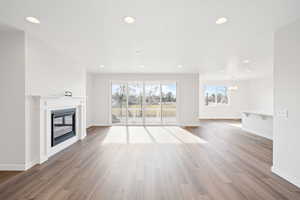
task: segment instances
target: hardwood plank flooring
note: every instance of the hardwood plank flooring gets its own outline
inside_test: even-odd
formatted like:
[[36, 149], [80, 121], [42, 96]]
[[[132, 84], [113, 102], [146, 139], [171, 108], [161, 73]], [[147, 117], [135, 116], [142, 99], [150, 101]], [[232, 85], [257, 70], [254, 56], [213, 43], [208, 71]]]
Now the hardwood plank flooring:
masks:
[[0, 171], [0, 184], [4, 183], [5, 182], [9, 179], [10, 179], [15, 176], [21, 173], [22, 172], [16, 171]]
[[270, 168], [272, 164], [272, 141], [243, 132], [236, 121], [202, 121], [199, 128], [159, 127], [123, 127], [119, 126], [113, 127], [101, 127], [90, 129], [85, 140], [77, 143], [56, 155], [43, 165], [36, 166], [28, 171], [18, 174], [7, 180], [0, 185], [0, 200], [7, 200], [131, 200], [186, 200], [295, 200], [300, 199], [300, 189], [270, 172]]

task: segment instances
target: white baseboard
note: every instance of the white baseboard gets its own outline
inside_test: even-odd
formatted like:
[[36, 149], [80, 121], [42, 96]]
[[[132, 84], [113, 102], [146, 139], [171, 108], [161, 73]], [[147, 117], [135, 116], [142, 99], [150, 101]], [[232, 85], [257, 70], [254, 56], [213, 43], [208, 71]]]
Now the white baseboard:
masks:
[[48, 159], [52, 156], [53, 156], [58, 153], [67, 148], [75, 143], [79, 140], [79, 136], [75, 136], [77, 137], [73, 137], [55, 146], [51, 148], [50, 149], [48, 153]]
[[0, 171], [25, 171], [26, 169], [26, 165], [24, 164], [0, 164]]
[[96, 126], [112, 126], [113, 124], [106, 123], [108, 124], [102, 123], [97, 123], [90, 125], [88, 128]]
[[264, 135], [259, 132], [252, 130], [242, 127], [242, 130], [248, 132], [259, 136], [262, 137], [272, 140], [273, 140], [273, 138], [269, 136]]
[[34, 165], [39, 164], [38, 159], [36, 159], [31, 161], [24, 164], [0, 164], [0, 171], [25, 171], [29, 169], [34, 166]]
[[198, 126], [201, 124], [198, 122], [189, 122], [185, 123], [187, 122], [183, 123], [169, 124], [144, 124], [146, 125], [142, 124], [127, 124], [129, 125], [123, 124], [94, 124], [89, 126], [88, 128], [96, 126], [102, 127], [100, 126]]
[[38, 164], [42, 164], [48, 160], [48, 157], [46, 156], [41, 156], [39, 160], [38, 159]]
[[300, 188], [300, 180], [296, 178], [295, 177], [281, 171], [273, 166], [272, 165], [271, 170], [272, 172], [277, 175], [291, 183], [299, 188]]
[[199, 120], [240, 120], [243, 118], [239, 117], [198, 117]]
[[187, 122], [178, 124], [180, 126], [186, 126], [193, 127], [197, 127], [201, 125], [199, 122]]
[[27, 163], [26, 162], [25, 169], [26, 170], [27, 170], [31, 168], [37, 164], [39, 164], [39, 160], [37, 159], [31, 161]]

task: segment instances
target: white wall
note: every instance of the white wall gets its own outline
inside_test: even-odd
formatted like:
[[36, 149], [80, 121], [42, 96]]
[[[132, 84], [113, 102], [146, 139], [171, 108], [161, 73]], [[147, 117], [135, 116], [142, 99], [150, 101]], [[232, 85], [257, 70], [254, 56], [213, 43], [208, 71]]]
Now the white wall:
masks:
[[[241, 117], [241, 112], [244, 110], [248, 110], [249, 108], [249, 104], [248, 97], [247, 93], [249, 89], [247, 81], [237, 81], [223, 80], [225, 81], [219, 80], [201, 80], [201, 75], [200, 77], [200, 85], [199, 112], [199, 118], [202, 119], [240, 119]], [[237, 86], [239, 90], [229, 90], [228, 92], [229, 100], [229, 104], [227, 105], [211, 106], [205, 106], [205, 98], [204, 89], [206, 85], [215, 86]]]
[[10, 169], [13, 170], [19, 170], [23, 168], [25, 163], [25, 36], [24, 32], [12, 30], [8, 30], [4, 32], [0, 32], [0, 96], [0, 124], [1, 129], [0, 150], [0, 170]]
[[66, 90], [73, 92], [73, 96], [86, 96], [86, 71], [84, 67], [79, 65], [70, 58], [65, 56], [63, 53], [58, 51], [39, 39], [29, 35], [26, 35], [26, 76], [24, 75], [26, 79], [26, 168], [30, 167], [37, 162], [39, 149], [39, 130], [36, 129], [36, 122], [38, 122], [39, 114], [36, 110], [38, 109], [39, 102], [35, 102], [31, 95], [48, 96], [56, 95], [63, 96]]
[[94, 101], [93, 96], [95, 95], [94, 93], [94, 89], [93, 78], [92, 74], [89, 74], [88, 72], [86, 79], [86, 90], [87, 98], [86, 113], [87, 123], [87, 127], [89, 127], [93, 125], [93, 105]]
[[255, 110], [252, 114], [251, 111], [247, 111], [250, 113], [247, 113], [243, 114], [242, 119], [242, 129], [248, 132], [273, 140], [273, 116], [269, 115], [271, 113], [265, 113], [258, 111], [260, 113], [254, 113], [256, 112]]
[[248, 93], [249, 101], [249, 109], [253, 111], [260, 111], [266, 113], [273, 113], [273, 98], [274, 100], [273, 92], [274, 88], [273, 79], [273, 74], [270, 73], [270, 77], [261, 78], [257, 79], [252, 79], [248, 81], [249, 87]]
[[27, 35], [27, 43], [26, 47], [27, 55], [26, 78], [26, 95], [42, 95], [46, 96], [53, 95], [64, 95], [64, 91], [68, 90], [72, 91], [74, 96], [85, 96], [85, 87], [86, 72], [84, 66], [80, 66], [74, 61], [71, 58], [67, 57], [61, 52], [53, 48], [43, 41], [39, 39], [29, 35]]
[[34, 126], [37, 121], [36, 105], [30, 95], [39, 95], [43, 96], [56, 95], [63, 95], [65, 90], [71, 90], [74, 96], [85, 96], [86, 82], [86, 72], [84, 67], [78, 65], [71, 59], [65, 56], [60, 52], [38, 39], [34, 37], [26, 35], [24, 32], [5, 27], [5, 31], [0, 32], [0, 88], [1, 100], [0, 107], [1, 113], [0, 117], [1, 127], [0, 154], [0, 170], [23, 170], [31, 166], [36, 163], [38, 150], [39, 130], [34, 130]]
[[[273, 171], [300, 187], [300, 144], [299, 124], [300, 104], [300, 58], [299, 54], [300, 50], [300, 19], [298, 21], [279, 30], [275, 35], [275, 47], [274, 90], [274, 106], [275, 116], [274, 121], [273, 166]], [[288, 110], [288, 117], [284, 117], [284, 110]]]
[[273, 104], [274, 106], [273, 99], [274, 99], [273, 92], [274, 88], [273, 79], [273, 74], [270, 73], [270, 76], [267, 77], [248, 80], [247, 102], [249, 103], [249, 107], [246, 111], [258, 113], [262, 114], [266, 114], [269, 116], [263, 115], [252, 114], [248, 115], [243, 115], [242, 124], [242, 128], [246, 131], [273, 140]]
[[88, 94], [87, 95], [89, 99], [92, 99], [92, 106], [88, 106], [88, 112], [92, 119], [87, 123], [96, 125], [99, 124], [109, 124], [110, 100], [110, 81], [113, 80], [117, 81], [121, 80], [156, 81], [163, 80], [170, 81], [177, 81], [177, 92], [178, 90], [177, 98], [178, 104], [177, 102], [178, 122], [181, 124], [192, 124], [197, 122], [199, 108], [198, 107], [199, 92], [198, 88], [199, 82], [198, 74], [94, 74], [89, 76], [90, 80], [90, 87], [91, 88], [87, 89]]

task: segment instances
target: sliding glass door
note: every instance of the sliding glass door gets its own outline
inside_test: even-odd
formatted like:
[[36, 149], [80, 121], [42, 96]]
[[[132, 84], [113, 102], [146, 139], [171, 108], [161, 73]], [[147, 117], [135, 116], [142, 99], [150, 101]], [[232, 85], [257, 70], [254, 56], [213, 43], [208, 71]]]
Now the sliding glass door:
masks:
[[132, 83], [128, 83], [128, 123], [142, 123], [143, 121], [143, 105], [142, 100], [143, 102], [143, 84], [138, 82], [130, 82]]
[[123, 83], [115, 83], [111, 85], [111, 106], [112, 120], [111, 118], [112, 123], [126, 123], [127, 113], [127, 85]]
[[145, 83], [145, 99], [144, 106], [145, 104], [144, 113], [144, 117], [145, 123], [151, 124], [152, 123], [160, 123], [161, 121], [161, 92], [160, 83]]
[[172, 123], [176, 122], [176, 83], [165, 83], [161, 85], [161, 94], [162, 110], [161, 108], [162, 115], [162, 119], [163, 123]]
[[115, 124], [165, 124], [176, 123], [176, 113], [177, 107], [176, 105], [177, 101], [176, 82], [152, 82], [133, 81], [129, 82], [125, 82], [121, 83], [116, 82], [112, 82], [111, 87], [111, 122]]

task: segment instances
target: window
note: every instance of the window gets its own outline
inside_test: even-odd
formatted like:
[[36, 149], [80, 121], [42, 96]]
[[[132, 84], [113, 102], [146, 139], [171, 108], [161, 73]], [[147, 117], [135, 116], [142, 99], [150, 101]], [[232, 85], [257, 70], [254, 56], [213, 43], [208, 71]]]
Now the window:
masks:
[[127, 97], [126, 93], [127, 89], [126, 85], [122, 83], [116, 83], [118, 84], [114, 84], [111, 86], [112, 94], [111, 98], [112, 97], [111, 101], [112, 105], [111, 104], [112, 121], [113, 123], [117, 123], [124, 122], [126, 119], [127, 101]]
[[120, 82], [112, 82], [111, 87], [111, 115], [112, 123], [120, 123], [141, 124], [148, 123], [146, 124], [161, 123], [176, 123], [176, 87], [177, 89], [176, 82], [170, 81], [172, 82], [161, 81], [151, 82], [133, 81], [118, 83]]
[[205, 86], [204, 90], [205, 100], [205, 104], [206, 106], [215, 105], [227, 105], [228, 103], [228, 93], [227, 95], [228, 88], [225, 86]]

